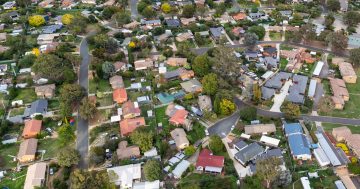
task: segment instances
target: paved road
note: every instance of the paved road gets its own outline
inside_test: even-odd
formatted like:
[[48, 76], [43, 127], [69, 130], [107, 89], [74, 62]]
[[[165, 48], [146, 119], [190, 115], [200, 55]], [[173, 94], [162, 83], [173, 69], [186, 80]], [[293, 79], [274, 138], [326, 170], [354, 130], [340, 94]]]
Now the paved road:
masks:
[[131, 15], [132, 18], [135, 19], [138, 17], [138, 13], [137, 8], [138, 0], [130, 0]]
[[229, 133], [230, 133], [232, 125], [235, 125], [240, 116], [239, 112], [237, 111], [232, 115], [224, 119], [219, 121], [209, 128], [208, 129], [209, 134], [212, 135], [218, 135], [222, 138], [226, 137]]
[[[88, 154], [89, 146], [88, 120], [83, 119], [78, 116], [77, 134], [76, 147], [79, 152], [81, 156], [81, 158], [79, 164], [79, 168], [86, 169], [88, 168], [88, 162], [87, 158]], [[81, 66], [80, 67], [79, 80], [79, 84], [85, 89], [86, 93], [87, 96], [88, 94], [88, 71], [89, 67], [90, 57], [88, 50], [88, 45], [86, 39], [84, 38], [81, 43], [80, 48], [80, 54], [82, 58]]]

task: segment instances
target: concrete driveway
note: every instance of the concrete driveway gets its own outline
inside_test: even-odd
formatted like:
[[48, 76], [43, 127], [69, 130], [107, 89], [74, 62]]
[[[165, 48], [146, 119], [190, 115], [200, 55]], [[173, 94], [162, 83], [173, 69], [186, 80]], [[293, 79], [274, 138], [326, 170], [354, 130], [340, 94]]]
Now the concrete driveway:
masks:
[[288, 81], [286, 81], [279, 94], [275, 94], [274, 99], [273, 98], [274, 103], [270, 110], [270, 111], [275, 112], [281, 112], [280, 109], [281, 106], [285, 99], [288, 94], [289, 87], [292, 85], [292, 81], [290, 80]]

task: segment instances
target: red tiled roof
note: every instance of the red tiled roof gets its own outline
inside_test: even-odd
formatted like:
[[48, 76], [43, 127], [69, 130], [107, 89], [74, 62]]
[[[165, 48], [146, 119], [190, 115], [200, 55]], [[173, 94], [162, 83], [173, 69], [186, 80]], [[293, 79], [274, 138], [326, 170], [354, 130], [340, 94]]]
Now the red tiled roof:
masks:
[[140, 118], [125, 119], [120, 122], [120, 131], [122, 136], [123, 136], [127, 135], [131, 133], [137, 128], [145, 125], [145, 121], [144, 117], [138, 117]]
[[113, 92], [113, 100], [120, 104], [126, 102], [127, 100], [127, 94], [126, 89], [122, 88], [117, 88], [119, 89], [115, 89]]
[[212, 155], [212, 152], [208, 149], [204, 149], [200, 152], [196, 165], [196, 167], [200, 166], [204, 167], [208, 166], [215, 167], [223, 167], [224, 165], [224, 158], [225, 157], [221, 156]]
[[185, 121], [188, 114], [188, 111], [184, 110], [185, 109], [180, 109], [179, 111], [178, 109], [170, 119], [169, 122], [176, 125], [183, 124], [185, 124]]
[[25, 121], [25, 125], [22, 135], [25, 138], [29, 138], [36, 137], [37, 134], [40, 133], [41, 128], [42, 124], [42, 121], [40, 120], [27, 120], [29, 121]]

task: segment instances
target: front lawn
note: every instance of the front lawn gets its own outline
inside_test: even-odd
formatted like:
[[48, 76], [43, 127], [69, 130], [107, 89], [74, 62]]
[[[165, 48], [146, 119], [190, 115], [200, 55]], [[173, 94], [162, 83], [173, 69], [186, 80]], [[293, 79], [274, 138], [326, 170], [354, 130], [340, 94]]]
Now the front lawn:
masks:
[[101, 92], [105, 92], [112, 91], [112, 90], [111, 86], [108, 80], [102, 79], [93, 79], [89, 80], [89, 93], [96, 93], [97, 91]]
[[114, 104], [114, 103], [113, 99], [112, 94], [107, 94], [105, 95], [101, 98], [97, 97], [99, 98], [96, 98], [96, 102], [99, 103], [100, 106], [109, 106]]
[[23, 168], [20, 172], [10, 173], [7, 174], [5, 178], [1, 180], [0, 184], [0, 188], [21, 189], [23, 189], [26, 177], [27, 169], [25, 168]]
[[280, 58], [280, 70], [285, 70], [287, 63], [288, 65], [288, 60], [284, 58]]
[[345, 105], [343, 110], [337, 110], [333, 109], [332, 111], [324, 113], [322, 113], [323, 115], [335, 117], [352, 118], [360, 118], [360, 100], [358, 100], [359, 96], [360, 95], [350, 94], [353, 92], [349, 91], [350, 95], [350, 100], [347, 102], [345, 102]]
[[349, 125], [345, 125], [333, 123], [322, 123], [322, 127], [323, 127], [325, 131], [330, 132], [332, 132], [332, 129], [335, 128], [345, 126], [349, 128], [353, 134], [360, 134], [360, 126]]
[[15, 96], [14, 101], [17, 100], [23, 100], [24, 103], [27, 104], [25, 103], [30, 103], [36, 100], [37, 98], [37, 96], [35, 92], [34, 88], [29, 88], [25, 89], [20, 89], [17, 91], [18, 93], [16, 97]]
[[57, 152], [60, 148], [60, 146], [57, 140], [52, 138], [48, 138], [48, 139], [39, 140], [38, 146], [38, 150], [44, 150], [46, 151], [42, 159], [53, 158], [56, 156]]
[[269, 36], [272, 41], [280, 41], [282, 38], [282, 34], [279, 32], [269, 32]]
[[0, 148], [0, 158], [1, 156], [4, 160], [4, 168], [10, 169], [11, 168], [16, 167], [17, 163], [13, 161], [14, 157], [17, 156], [18, 151], [19, 149], [20, 143], [14, 143], [12, 144], [2, 145]]

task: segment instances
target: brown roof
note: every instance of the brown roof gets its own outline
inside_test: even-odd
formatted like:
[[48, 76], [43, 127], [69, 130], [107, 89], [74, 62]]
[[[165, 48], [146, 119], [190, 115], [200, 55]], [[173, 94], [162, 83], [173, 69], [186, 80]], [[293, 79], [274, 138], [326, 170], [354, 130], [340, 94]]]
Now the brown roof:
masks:
[[185, 129], [179, 128], [177, 128], [170, 132], [170, 133], [175, 142], [177, 146], [182, 146], [184, 144], [189, 144], [189, 142], [186, 136], [186, 134], [184, 130]]
[[135, 70], [144, 69], [145, 69], [153, 67], [153, 61], [150, 59], [146, 59], [142, 60], [138, 60], [134, 62], [135, 68]]
[[113, 89], [122, 88], [124, 88], [124, 84], [122, 76], [114, 75], [116, 76], [111, 77], [109, 80], [110, 83]]
[[38, 140], [33, 138], [29, 139], [27, 139], [22, 142], [21, 142], [19, 150], [17, 157], [20, 158], [26, 155], [35, 155], [37, 148], [37, 144]]
[[353, 68], [352, 64], [351, 64], [347, 62], [343, 62], [339, 63], [339, 68], [340, 72], [343, 77], [346, 76], [356, 76], [356, 73]]
[[56, 88], [55, 84], [50, 84], [48, 85], [44, 85], [35, 87], [35, 92], [38, 96], [42, 96], [51, 97], [54, 95], [55, 89]]
[[120, 131], [121, 135], [125, 136], [130, 134], [137, 128], [141, 126], [145, 126], [145, 121], [144, 117], [139, 117], [137, 118], [125, 119], [120, 122]]
[[335, 137], [342, 137], [347, 138], [352, 134], [350, 129], [348, 127], [344, 126], [342, 127], [333, 128], [332, 133]]
[[134, 103], [130, 100], [126, 102], [122, 105], [122, 107], [123, 115], [132, 114], [139, 114], [141, 112], [139, 108], [137, 107], [135, 107]]
[[123, 67], [124, 69], [125, 63], [123, 62], [116, 62], [112, 65], [114, 65], [116, 71], [118, 71], [122, 69]]
[[338, 97], [344, 98], [343, 99], [349, 97], [349, 94], [345, 84], [344, 80], [336, 78], [335, 79], [333, 78], [328, 79], [330, 80], [330, 84], [333, 94], [333, 96]]
[[127, 141], [121, 141], [118, 146], [117, 153], [118, 159], [127, 159], [133, 157], [139, 157], [140, 155], [140, 150], [138, 146], [128, 146], [127, 147], [128, 143]]
[[29, 166], [27, 171], [25, 183], [24, 185], [24, 189], [33, 189], [35, 186], [39, 187], [43, 184], [45, 180], [45, 176], [47, 165], [46, 163], [42, 162], [38, 163], [36, 163], [32, 165]]
[[245, 133], [248, 134], [256, 134], [267, 133], [271, 133], [276, 131], [276, 128], [274, 124], [258, 124], [254, 125], [246, 125], [244, 129], [245, 129]]
[[187, 64], [187, 58], [169, 58], [166, 63], [169, 65], [174, 66], [183, 66]]
[[244, 20], [246, 18], [246, 14], [241, 12], [238, 13], [232, 16], [234, 20], [238, 21], [239, 20]]

